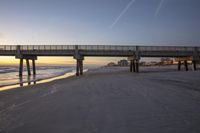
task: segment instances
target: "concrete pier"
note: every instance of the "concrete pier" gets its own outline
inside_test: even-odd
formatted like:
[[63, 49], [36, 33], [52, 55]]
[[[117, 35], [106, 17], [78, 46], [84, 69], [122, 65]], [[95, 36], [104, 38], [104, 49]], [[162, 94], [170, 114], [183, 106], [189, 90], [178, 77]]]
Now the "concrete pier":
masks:
[[[187, 58], [189, 58], [193, 57], [193, 67], [195, 71], [197, 68], [196, 63], [199, 63], [200, 59], [200, 47], [196, 47], [174, 46], [135, 46], [131, 45], [131, 46], [109, 45], [47, 45], [49, 46], [43, 45], [38, 45], [40, 46], [34, 45], [0, 45], [0, 56], [14, 56], [18, 59], [20, 59], [19, 72], [19, 76], [23, 76], [23, 59], [26, 59], [28, 74], [29, 75], [31, 75], [30, 66], [30, 65], [29, 61], [32, 60], [33, 70], [33, 75], [37, 74], [36, 73], [35, 62], [37, 56], [73, 56], [77, 61], [76, 65], [77, 64], [76, 68], [77, 72], [77, 75], [82, 75], [83, 73], [83, 58], [86, 57], [122, 57], [126, 58], [127, 57], [131, 59], [132, 60], [130, 64], [130, 71], [133, 72], [139, 72], [139, 62], [140, 58], [145, 57], [162, 57], [179, 58], [183, 58], [179, 61], [183, 61], [185, 64], [185, 68], [187, 72], [188, 70], [188, 66], [187, 62], [188, 61], [189, 61]], [[181, 62], [179, 62], [178, 66], [178, 70], [181, 70]], [[183, 60], [186, 58], [187, 61]]]

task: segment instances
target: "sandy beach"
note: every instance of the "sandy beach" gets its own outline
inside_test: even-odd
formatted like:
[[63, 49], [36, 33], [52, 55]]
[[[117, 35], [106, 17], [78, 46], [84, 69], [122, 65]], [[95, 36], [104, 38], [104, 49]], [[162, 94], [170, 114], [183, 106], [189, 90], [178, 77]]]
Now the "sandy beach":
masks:
[[71, 77], [54, 81], [47, 83], [40, 84], [2, 91], [0, 93], [0, 132], [5, 133], [195, 133], [200, 132], [200, 71], [177, 71], [177, 68], [160, 67], [154, 68], [141, 68], [141, 73], [130, 73], [128, 68], [117, 68], [119, 67], [105, 68], [90, 70], [82, 76], [78, 77]]

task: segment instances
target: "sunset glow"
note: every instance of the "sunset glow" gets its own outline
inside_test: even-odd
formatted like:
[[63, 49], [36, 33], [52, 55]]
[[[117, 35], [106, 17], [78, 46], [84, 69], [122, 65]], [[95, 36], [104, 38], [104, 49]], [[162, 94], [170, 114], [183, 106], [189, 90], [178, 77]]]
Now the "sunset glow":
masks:
[[[44, 64], [53, 65], [72, 65], [76, 64], [76, 60], [71, 57], [38, 57], [38, 60], [35, 62], [40, 65]], [[103, 57], [96, 57], [98, 58], [92, 57], [86, 57], [84, 61], [84, 64], [95, 65], [105, 65], [110, 62], [112, 61], [116, 62], [121, 59], [125, 59], [127, 58], [123, 58], [107, 57], [109, 58]], [[3, 65], [18, 65], [19, 63], [19, 59], [15, 59], [15, 57], [2, 56], [1, 58], [0, 56], [0, 64]]]

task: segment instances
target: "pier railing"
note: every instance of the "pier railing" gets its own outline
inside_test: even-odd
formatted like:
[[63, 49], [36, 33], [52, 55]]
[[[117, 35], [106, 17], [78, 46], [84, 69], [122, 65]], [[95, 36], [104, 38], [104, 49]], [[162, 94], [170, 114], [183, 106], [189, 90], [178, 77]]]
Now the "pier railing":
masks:
[[[175, 46], [126, 46], [112, 45], [21, 45], [20, 48], [20, 50], [32, 51], [35, 50], [55, 50], [75, 50], [77, 46], [79, 50], [102, 50], [100, 51], [104, 50], [107, 51], [111, 50], [122, 51], [136, 51], [136, 48], [138, 47], [138, 50], [141, 51], [194, 51], [195, 48], [199, 51], [200, 51], [200, 47], [191, 47]], [[0, 50], [6, 50], [10, 51], [17, 50], [17, 45], [0, 45]]]

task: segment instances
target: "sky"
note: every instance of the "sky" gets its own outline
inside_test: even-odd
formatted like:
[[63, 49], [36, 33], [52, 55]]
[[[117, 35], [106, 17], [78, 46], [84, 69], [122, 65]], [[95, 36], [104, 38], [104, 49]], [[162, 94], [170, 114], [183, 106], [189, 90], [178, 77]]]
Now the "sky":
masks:
[[14, 45], [21, 44], [37, 44], [80, 44], [102, 44], [107, 45], [107, 44], [130, 45], [184, 45], [188, 46], [193, 45], [200, 46], [200, 0], [0, 0], [0, 45], [5, 45], [10, 44]]

